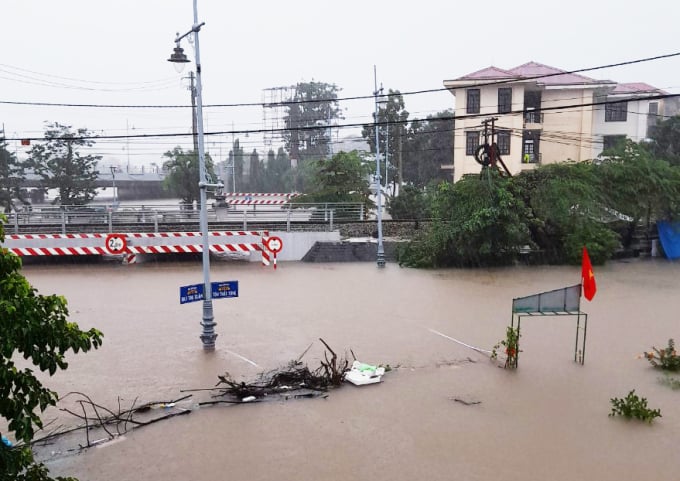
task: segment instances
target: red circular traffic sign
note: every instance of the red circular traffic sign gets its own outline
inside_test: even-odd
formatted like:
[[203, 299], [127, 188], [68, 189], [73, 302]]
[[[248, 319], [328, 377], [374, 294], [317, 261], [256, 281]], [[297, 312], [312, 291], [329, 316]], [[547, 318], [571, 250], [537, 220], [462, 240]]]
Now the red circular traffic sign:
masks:
[[281, 251], [283, 246], [282, 239], [276, 236], [272, 236], [274, 237], [269, 237], [266, 241], [266, 246], [268, 250], [275, 254]]
[[108, 252], [113, 255], [124, 254], [127, 248], [126, 237], [124, 234], [108, 234], [105, 241], [105, 247]]

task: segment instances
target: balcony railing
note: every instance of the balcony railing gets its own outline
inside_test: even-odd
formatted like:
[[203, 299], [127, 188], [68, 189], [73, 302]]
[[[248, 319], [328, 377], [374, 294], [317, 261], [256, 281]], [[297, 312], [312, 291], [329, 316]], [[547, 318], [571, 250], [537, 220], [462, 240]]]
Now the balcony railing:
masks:
[[537, 164], [541, 162], [541, 153], [525, 153], [522, 157], [522, 164]]
[[524, 113], [524, 124], [542, 124], [544, 119], [543, 113], [537, 110], [526, 110]]

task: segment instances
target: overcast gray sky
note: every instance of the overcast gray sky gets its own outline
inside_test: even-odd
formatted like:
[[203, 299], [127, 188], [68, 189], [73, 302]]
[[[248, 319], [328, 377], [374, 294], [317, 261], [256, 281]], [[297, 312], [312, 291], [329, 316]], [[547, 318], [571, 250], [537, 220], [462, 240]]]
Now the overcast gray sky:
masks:
[[[507, 69], [532, 60], [567, 70], [608, 64], [680, 51], [678, 28], [680, 1], [650, 0], [644, 2], [575, 0], [564, 2], [523, 0], [482, 2], [375, 0], [334, 2], [265, 0], [244, 2], [198, 0], [199, 20], [206, 22], [200, 34], [204, 104], [258, 103], [263, 101], [263, 89], [312, 80], [338, 84], [341, 98], [373, 94], [373, 68], [376, 64], [379, 84], [405, 92], [442, 88], [442, 82], [491, 65]], [[166, 60], [172, 51], [175, 32], [188, 32], [193, 21], [193, 0], [1, 0], [0, 27], [3, 42], [0, 63], [0, 101], [133, 105], [188, 105], [191, 98], [183, 80], [192, 65], [180, 76]], [[40, 137], [47, 121], [87, 128], [102, 135], [188, 132], [191, 128], [190, 109], [126, 109], [54, 107], [0, 104], [0, 119], [9, 138]], [[100, 141], [95, 150], [104, 156], [104, 164], [135, 165], [162, 162], [161, 154], [179, 144], [191, 149], [190, 137], [136, 141]], [[586, 73], [592, 77], [625, 82], [640, 81], [680, 94], [680, 56], [669, 59]], [[262, 107], [205, 108], [205, 131], [255, 130], [263, 128]], [[418, 119], [453, 106], [453, 97], [446, 92], [404, 96], [407, 110]], [[371, 99], [341, 102], [347, 123], [369, 122], [374, 103]], [[217, 158], [227, 156], [231, 135], [207, 138], [207, 148]], [[248, 150], [264, 151], [258, 135], [238, 135]], [[339, 136], [356, 135], [357, 131], [338, 129]], [[193, 60], [193, 48], [184, 40], [184, 49]], [[27, 149], [18, 145], [19, 156]]]

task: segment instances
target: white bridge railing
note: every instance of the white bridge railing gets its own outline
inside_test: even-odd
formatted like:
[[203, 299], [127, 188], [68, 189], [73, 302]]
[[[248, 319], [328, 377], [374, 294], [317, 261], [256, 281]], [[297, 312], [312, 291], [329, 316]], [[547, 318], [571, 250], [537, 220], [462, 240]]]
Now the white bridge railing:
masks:
[[[7, 231], [16, 233], [43, 232], [50, 231], [64, 234], [75, 232], [106, 232], [129, 231], [131, 226], [140, 231], [158, 232], [166, 230], [168, 225], [187, 227], [198, 226], [200, 210], [191, 205], [157, 205], [142, 204], [117, 206], [103, 205], [35, 207], [8, 214]], [[213, 204], [208, 207], [208, 220], [211, 227], [236, 226], [240, 229], [247, 230], [252, 227], [291, 231], [293, 225], [303, 223], [324, 224], [330, 231], [337, 222], [360, 221], [366, 220], [367, 214], [365, 206], [360, 203], [318, 203], [312, 204], [288, 203], [283, 205], [250, 204], [244, 205], [223, 205]]]

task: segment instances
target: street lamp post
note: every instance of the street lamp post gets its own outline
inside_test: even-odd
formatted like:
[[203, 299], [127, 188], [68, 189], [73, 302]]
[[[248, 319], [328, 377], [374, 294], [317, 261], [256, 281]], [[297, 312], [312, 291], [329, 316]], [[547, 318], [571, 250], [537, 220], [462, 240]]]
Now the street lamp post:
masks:
[[209, 187], [216, 188], [222, 185], [208, 183], [205, 162], [204, 137], [202, 107], [202, 87], [199, 36], [199, 32], [205, 22], [198, 23], [197, 0], [193, 0], [193, 24], [191, 30], [181, 36], [178, 32], [175, 41], [176, 45], [172, 54], [168, 61], [172, 62], [177, 67], [189, 62], [180, 45], [180, 41], [191, 34], [194, 34], [195, 63], [196, 67], [196, 97], [197, 107], [196, 111], [198, 144], [199, 178], [198, 184], [200, 192], [200, 226], [202, 237], [202, 260], [204, 287], [204, 294], [202, 314], [202, 333], [200, 337], [205, 351], [212, 351], [215, 347], [215, 340], [217, 336], [214, 329], [216, 324], [214, 321], [210, 277], [210, 256], [207, 213], [207, 191]]
[[378, 105], [379, 101], [379, 97], [382, 93], [382, 86], [378, 90], [377, 83], [377, 74], [375, 64], [374, 67], [374, 79], [375, 115], [375, 140], [376, 162], [376, 179], [375, 179], [377, 203], [377, 218], [378, 236], [377, 259], [377, 267], [385, 267], [385, 258], [383, 242], [382, 223], [382, 190], [381, 185], [380, 162], [379, 128], [378, 122], [379, 118], [379, 110]]
[[115, 208], [117, 205], [117, 197], [116, 192], [115, 177], [116, 167], [114, 166], [110, 166], [110, 168], [112, 176], [112, 180], [113, 198], [113, 207]]

